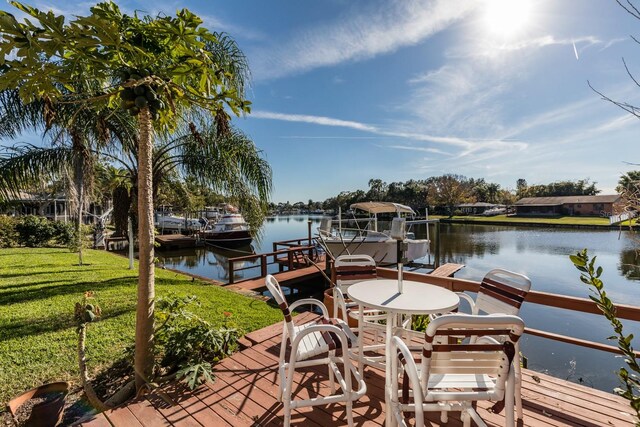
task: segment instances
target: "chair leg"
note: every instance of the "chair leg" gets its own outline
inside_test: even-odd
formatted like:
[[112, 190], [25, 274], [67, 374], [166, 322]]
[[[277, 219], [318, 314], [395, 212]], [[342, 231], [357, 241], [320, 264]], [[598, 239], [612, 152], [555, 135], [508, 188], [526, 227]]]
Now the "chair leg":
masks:
[[335, 374], [333, 368], [334, 363], [335, 365], [335, 351], [330, 351], [329, 354], [329, 359], [330, 361], [327, 366], [328, 368], [328, 375], [330, 386], [330, 390], [331, 394], [335, 394], [336, 389], [335, 386]]
[[522, 378], [522, 373], [520, 356], [519, 345], [519, 341], [516, 345], [516, 361], [514, 361], [515, 373], [515, 403], [516, 409], [517, 419], [523, 419], [522, 396], [521, 392]]
[[467, 411], [463, 409], [461, 413], [461, 420], [463, 423], [463, 427], [470, 427], [471, 425], [471, 417], [470, 415]]
[[288, 427], [290, 426], [291, 416], [291, 392], [289, 389], [286, 394], [287, 395], [284, 395], [282, 399], [283, 403], [284, 419], [284, 427]]
[[506, 385], [505, 396], [505, 427], [514, 427], [515, 425], [514, 415], [515, 415], [514, 405], [515, 391], [516, 387], [515, 384], [516, 380], [515, 369], [511, 369], [509, 373], [508, 380]]
[[[364, 307], [359, 305], [358, 310], [359, 315], [358, 316], [358, 372], [361, 378], [364, 378], [364, 317], [363, 313]], [[377, 334], [377, 330], [375, 333]]]
[[353, 415], [353, 405], [351, 400], [346, 401], [346, 412], [348, 424], [349, 427], [353, 427], [354, 426]]

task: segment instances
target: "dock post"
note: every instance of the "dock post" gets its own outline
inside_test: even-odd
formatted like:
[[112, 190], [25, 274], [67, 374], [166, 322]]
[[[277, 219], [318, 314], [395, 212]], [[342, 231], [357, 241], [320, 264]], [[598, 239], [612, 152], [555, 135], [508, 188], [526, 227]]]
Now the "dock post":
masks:
[[261, 277], [266, 277], [267, 273], [267, 255], [263, 254], [260, 258], [261, 266]]
[[439, 221], [435, 223], [436, 227], [435, 228], [436, 233], [435, 244], [435, 251], [434, 262], [435, 268], [439, 267], [440, 263], [440, 238], [441, 232], [440, 223]]
[[308, 219], [308, 241], [309, 251], [308, 256], [311, 261], [313, 258], [313, 254], [311, 246], [312, 246], [312, 220], [310, 219]]
[[228, 262], [229, 279], [228, 284], [233, 284], [234, 282], [234, 263], [232, 259], [229, 259]]

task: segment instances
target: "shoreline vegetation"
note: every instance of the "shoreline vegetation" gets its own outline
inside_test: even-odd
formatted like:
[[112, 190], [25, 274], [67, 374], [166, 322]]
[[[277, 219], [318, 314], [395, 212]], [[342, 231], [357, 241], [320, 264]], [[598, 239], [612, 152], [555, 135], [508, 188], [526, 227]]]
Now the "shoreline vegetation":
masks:
[[[0, 250], [0, 366], [0, 404], [4, 407], [8, 400], [26, 390], [50, 381], [70, 381], [74, 390], [80, 383], [77, 356], [78, 337], [74, 318], [74, 305], [86, 291], [94, 291], [103, 312], [102, 320], [91, 324], [87, 336], [87, 357], [91, 376], [110, 368], [124, 357], [124, 349], [134, 343], [137, 269], [129, 270], [127, 259], [105, 251], [85, 250], [84, 266], [79, 266], [76, 254], [65, 249], [20, 247]], [[243, 334], [281, 321], [281, 312], [263, 301], [245, 296], [173, 271], [156, 269], [157, 296], [162, 297], [173, 293], [180, 296], [197, 295], [200, 304], [190, 309], [214, 326], [220, 326], [226, 323], [241, 330]]]
[[594, 228], [598, 229], [605, 228], [627, 228], [631, 225], [629, 220], [615, 224], [611, 224], [608, 217], [571, 216], [553, 217], [537, 217], [497, 215], [492, 217], [472, 216], [454, 216], [450, 218], [446, 216], [429, 216], [433, 219], [438, 219], [443, 223], [470, 224], [496, 225], [517, 226], [524, 226], [582, 228]]

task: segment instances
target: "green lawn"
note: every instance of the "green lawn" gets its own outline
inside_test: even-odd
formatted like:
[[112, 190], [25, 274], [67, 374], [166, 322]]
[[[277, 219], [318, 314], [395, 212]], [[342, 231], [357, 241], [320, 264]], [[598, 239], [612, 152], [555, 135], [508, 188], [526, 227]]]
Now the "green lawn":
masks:
[[[136, 289], [136, 270], [128, 270], [128, 260], [110, 253], [88, 250], [85, 257], [86, 266], [77, 266], [78, 256], [64, 249], [0, 249], [0, 385], [0, 405], [4, 405], [11, 397], [25, 390], [48, 381], [63, 380], [78, 382], [76, 349], [77, 339], [73, 319], [73, 308], [84, 292], [91, 290], [96, 292], [97, 300], [103, 311], [103, 320], [89, 326], [87, 342], [89, 366], [97, 371], [121, 357], [123, 348], [133, 343]], [[281, 312], [261, 301], [247, 297], [166, 270], [156, 269], [156, 295], [160, 296], [173, 292], [182, 295], [198, 295], [202, 306], [193, 310], [212, 323], [221, 325], [224, 311], [232, 313], [232, 322], [245, 333], [283, 320]]]
[[[568, 225], [581, 225], [604, 226], [609, 226], [609, 218], [594, 217], [568, 216], [546, 218], [544, 217], [518, 217], [501, 215], [487, 217], [483, 216], [455, 216], [450, 219], [472, 222], [490, 222], [495, 221], [526, 225], [527, 224], [545, 224]], [[449, 219], [445, 216], [430, 216], [431, 218]]]

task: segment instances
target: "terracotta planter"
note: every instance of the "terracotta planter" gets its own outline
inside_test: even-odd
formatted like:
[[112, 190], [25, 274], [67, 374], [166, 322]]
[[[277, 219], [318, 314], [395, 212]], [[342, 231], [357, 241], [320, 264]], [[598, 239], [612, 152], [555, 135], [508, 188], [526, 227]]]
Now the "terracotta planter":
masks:
[[39, 386], [24, 393], [11, 400], [8, 405], [8, 409], [14, 417], [20, 407], [31, 399], [46, 396], [44, 395], [55, 394], [55, 396], [45, 402], [33, 406], [30, 416], [24, 425], [32, 427], [53, 427], [58, 425], [62, 419], [65, 400], [69, 386], [67, 382], [57, 382]]

